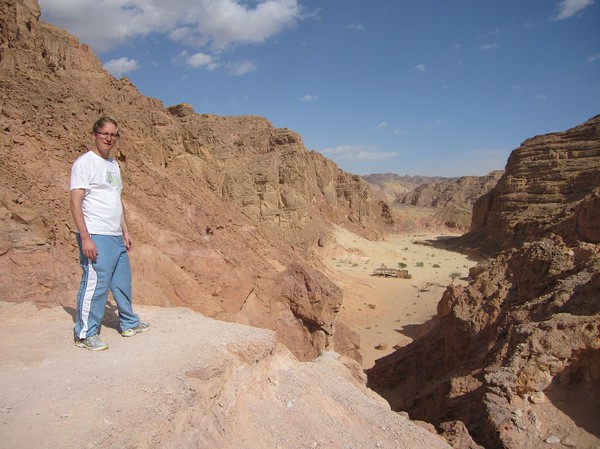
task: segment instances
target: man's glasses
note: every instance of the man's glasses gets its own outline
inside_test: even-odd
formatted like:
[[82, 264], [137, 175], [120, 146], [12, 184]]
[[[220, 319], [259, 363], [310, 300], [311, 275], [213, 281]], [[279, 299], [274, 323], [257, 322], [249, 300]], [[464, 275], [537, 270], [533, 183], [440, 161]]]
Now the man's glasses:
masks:
[[104, 139], [109, 139], [107, 138], [114, 139], [116, 139], [115, 140], [119, 138], [119, 136], [120, 135], [111, 133], [103, 132], [96, 132], [96, 134]]

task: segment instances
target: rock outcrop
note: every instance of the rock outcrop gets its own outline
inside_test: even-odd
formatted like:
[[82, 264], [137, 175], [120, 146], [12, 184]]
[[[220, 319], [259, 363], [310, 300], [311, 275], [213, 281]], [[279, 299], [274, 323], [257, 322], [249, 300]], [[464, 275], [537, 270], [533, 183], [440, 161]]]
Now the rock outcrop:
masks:
[[289, 241], [302, 247], [313, 244], [320, 230], [333, 222], [360, 234], [374, 237], [392, 229], [393, 223], [386, 203], [373, 194], [367, 183], [358, 176], [346, 173], [319, 153], [307, 151], [299, 134], [287, 129], [275, 129], [266, 119], [259, 117], [222, 117], [211, 115], [196, 115], [188, 104], [167, 109], [177, 118], [177, 128], [184, 154], [177, 151], [168, 154], [167, 159], [162, 154], [159, 163], [170, 172], [192, 169], [217, 195], [228, 200], [253, 221], [275, 230]]
[[[137, 304], [186, 305], [209, 316], [272, 329], [299, 358], [310, 359], [332, 344], [336, 312], [342, 300], [341, 291], [316, 269], [309, 253], [325, 237], [332, 222], [372, 237], [392, 228], [388, 206], [373, 195], [364, 181], [339, 169], [334, 163], [306, 150], [298, 134], [286, 129], [277, 129], [261, 117], [222, 117], [195, 113], [189, 104], [165, 108], [159, 100], [143, 97], [126, 77], [118, 80], [109, 75], [91, 49], [60, 29], [39, 21], [40, 9], [34, 0], [3, 1], [0, 13], [0, 124], [4, 135], [0, 159], [0, 300], [31, 301], [41, 304], [72, 304], [78, 283], [79, 270], [69, 207], [69, 175], [71, 163], [91, 145], [90, 126], [104, 112], [119, 118], [121, 138], [114, 156], [121, 164], [125, 184], [124, 201], [137, 245], [131, 256], [134, 267], [134, 290]], [[343, 353], [343, 341], [336, 348]]]
[[[150, 331], [132, 338], [121, 338], [117, 331], [118, 322], [112, 313], [102, 335], [110, 345], [108, 352], [92, 353], [74, 347], [70, 340], [71, 310], [56, 306], [39, 310], [31, 303], [0, 303], [0, 337], [3, 341], [0, 368], [1, 402], [0, 449], [27, 448], [68, 449], [90, 448], [187, 449], [254, 449], [275, 448], [296, 449], [313, 448], [344, 449], [373, 447], [384, 449], [450, 449], [444, 440], [391, 410], [384, 400], [365, 387], [364, 374], [356, 362], [329, 350], [310, 362], [300, 362], [280, 344], [272, 331], [209, 319], [184, 308], [140, 307], [140, 312], [154, 324]], [[31, 339], [30, 327], [38, 329]]]
[[596, 116], [585, 123], [569, 130], [531, 138], [527, 140], [511, 154], [504, 174], [492, 190], [478, 199], [473, 211], [471, 230], [462, 241], [468, 246], [484, 247], [491, 252], [516, 246], [528, 241], [533, 241], [553, 233], [561, 235], [570, 242], [583, 241], [600, 244], [600, 200], [600, 116]]
[[503, 173], [502, 171], [494, 171], [485, 176], [467, 176], [426, 183], [421, 184], [397, 199], [398, 204], [407, 204], [415, 206], [436, 208], [441, 207], [454, 206], [465, 209], [472, 210], [473, 206], [478, 198], [483, 194], [489, 192], [496, 184]]
[[422, 213], [418, 215], [424, 215], [424, 211], [429, 210], [427, 217], [430, 226], [442, 226], [454, 232], [468, 232], [471, 227], [473, 207], [478, 199], [489, 192], [496, 184], [504, 171], [494, 171], [485, 176], [469, 176], [454, 178], [401, 177], [393, 174], [372, 175], [364, 176], [364, 179], [381, 189], [395, 214], [395, 221], [399, 228], [404, 228], [411, 206]]
[[434, 423], [441, 429], [449, 422], [463, 422], [475, 441], [488, 449], [531, 449], [559, 442], [564, 446], [594, 448], [600, 445], [600, 326], [600, 248], [597, 233], [600, 221], [598, 213], [600, 154], [600, 115], [573, 130], [532, 138], [511, 154], [506, 172], [494, 190], [477, 203], [474, 215], [474, 231], [456, 240], [463, 245], [466, 240], [473, 250], [485, 250], [494, 257], [470, 270], [468, 287], [449, 285], [438, 306], [437, 325], [423, 338], [379, 361], [368, 373], [370, 385], [384, 395], [396, 410], [406, 410], [411, 417]]
[[394, 201], [423, 184], [438, 183], [448, 181], [448, 178], [440, 177], [414, 176], [403, 176], [393, 173], [384, 173], [382, 174], [371, 174], [362, 176], [365, 180], [380, 189], [385, 193], [389, 195], [390, 202]]
[[477, 200], [495, 187], [503, 172], [496, 171], [484, 176], [466, 176], [439, 182], [422, 184], [396, 200], [396, 204], [423, 207], [429, 207], [434, 209], [433, 217], [451, 229], [459, 231], [468, 231], [472, 220], [473, 207]]

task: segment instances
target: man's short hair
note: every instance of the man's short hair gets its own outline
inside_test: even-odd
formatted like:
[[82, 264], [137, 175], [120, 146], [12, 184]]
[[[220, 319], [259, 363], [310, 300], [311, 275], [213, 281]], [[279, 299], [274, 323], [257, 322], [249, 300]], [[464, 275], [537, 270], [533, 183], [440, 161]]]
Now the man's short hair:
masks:
[[117, 137], [118, 135], [118, 123], [116, 119], [112, 116], [108, 115], [104, 115], [99, 118], [94, 124], [92, 130], [93, 133], [97, 133], [99, 129], [101, 129], [106, 123], [110, 123], [114, 124], [117, 129]]

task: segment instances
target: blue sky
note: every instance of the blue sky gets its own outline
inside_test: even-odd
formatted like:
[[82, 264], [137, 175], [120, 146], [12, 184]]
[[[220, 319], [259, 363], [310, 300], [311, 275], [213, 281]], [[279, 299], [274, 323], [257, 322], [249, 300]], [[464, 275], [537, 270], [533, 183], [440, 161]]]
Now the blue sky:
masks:
[[504, 168], [509, 153], [529, 137], [569, 129], [600, 113], [600, 5], [592, 0], [323, 0], [39, 0], [43, 20], [65, 29], [92, 48], [115, 77], [127, 76], [143, 94], [163, 101], [165, 107], [185, 102], [192, 104], [197, 113], [224, 115], [258, 115], [269, 119], [275, 126], [299, 132], [307, 148], [321, 152], [351, 174], [394, 173], [401, 175], [454, 176], [479, 175]]

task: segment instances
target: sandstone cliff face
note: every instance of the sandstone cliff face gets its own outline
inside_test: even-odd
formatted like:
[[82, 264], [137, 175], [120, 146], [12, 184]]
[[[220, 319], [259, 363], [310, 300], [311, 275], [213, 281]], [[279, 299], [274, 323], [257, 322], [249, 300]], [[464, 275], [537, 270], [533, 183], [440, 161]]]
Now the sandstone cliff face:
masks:
[[597, 418], [600, 408], [600, 249], [595, 245], [581, 243], [575, 248], [568, 248], [559, 237], [526, 244], [521, 248], [505, 251], [495, 261], [478, 266], [471, 274], [473, 280], [467, 288], [450, 286], [438, 306], [438, 324], [432, 332], [416, 343], [380, 361], [369, 373], [370, 384], [386, 397], [394, 409], [408, 410], [412, 418], [438, 423], [456, 420], [464, 422], [477, 442], [487, 448], [536, 448], [553, 435], [578, 447], [595, 447], [600, 441], [600, 429]]
[[600, 192], [600, 116], [596, 116], [585, 123], [569, 130], [528, 139], [512, 153], [507, 163], [506, 172], [494, 189], [479, 199], [474, 208], [470, 235], [464, 237], [468, 246], [485, 246], [492, 250], [504, 249], [556, 233], [571, 241], [583, 240], [594, 243], [600, 243], [598, 199]]
[[476, 442], [487, 448], [534, 448], [559, 442], [568, 447], [597, 447], [600, 443], [600, 331], [600, 250], [597, 231], [600, 222], [598, 214], [600, 151], [599, 116], [571, 130], [530, 139], [512, 154], [498, 186], [475, 205], [473, 231], [457, 241], [476, 250], [483, 249], [494, 257], [470, 270], [468, 287], [449, 286], [438, 306], [437, 325], [422, 339], [377, 362], [368, 374], [371, 385], [385, 396], [395, 409], [407, 410], [413, 418], [434, 422], [442, 429], [445, 422], [463, 421]]
[[420, 207], [430, 207], [435, 209], [434, 216], [448, 227], [458, 230], [467, 231], [472, 220], [473, 207], [477, 200], [495, 187], [503, 172], [496, 171], [480, 177], [474, 176], [462, 177], [441, 182], [423, 184], [395, 200], [400, 205], [410, 205]]
[[475, 176], [468, 176], [421, 184], [397, 199], [397, 202], [401, 204], [409, 204], [415, 206], [436, 208], [441, 207], [454, 206], [465, 209], [471, 210], [475, 202], [481, 195], [490, 191], [496, 184], [503, 172], [497, 171], [481, 177]]
[[188, 306], [207, 315], [276, 330], [279, 338], [300, 358], [312, 358], [331, 343], [342, 292], [305, 259], [319, 239], [327, 235], [327, 224], [333, 222], [373, 236], [391, 227], [379, 218], [386, 215], [386, 205], [372, 196], [365, 183], [305, 149], [298, 134], [285, 129], [275, 129], [267, 120], [257, 117], [222, 117], [195, 114], [187, 104], [165, 109], [160, 101], [142, 96], [127, 79], [116, 80], [103, 70], [101, 63], [90, 49], [62, 30], [39, 21], [39, 7], [34, 0], [4, 1], [0, 13], [1, 40], [0, 47], [1, 124], [4, 138], [0, 166], [0, 300], [72, 304], [78, 283], [79, 270], [68, 199], [70, 165], [91, 145], [90, 126], [100, 114], [109, 113], [120, 119], [122, 136], [114, 156], [120, 162], [125, 182], [124, 201], [137, 246], [131, 255], [134, 268], [134, 289], [137, 303]]
[[488, 193], [496, 184], [503, 172], [497, 171], [484, 176], [469, 176], [452, 178], [401, 177], [393, 174], [371, 175], [363, 177], [369, 182], [381, 189], [387, 200], [396, 212], [395, 223], [403, 228], [402, 222], [406, 220], [409, 211], [406, 207], [414, 207], [421, 210], [432, 209], [428, 219], [430, 226], [444, 226], [455, 232], [469, 232], [471, 224], [473, 207], [479, 197]]
[[448, 178], [419, 176], [402, 176], [392, 173], [385, 173], [381, 174], [375, 174], [363, 175], [362, 178], [383, 192], [391, 204], [399, 198], [423, 184], [432, 183], [443, 182], [448, 180]]
[[259, 117], [223, 117], [195, 114], [190, 105], [180, 105], [167, 109], [177, 118], [178, 132], [185, 154], [170, 154], [168, 159], [159, 161], [172, 173], [192, 167], [216, 194], [230, 200], [248, 217], [285, 235], [295, 243], [305, 246], [315, 238], [307, 230], [316, 225], [320, 228], [326, 222], [339, 224], [361, 234], [373, 237], [392, 228], [393, 222], [387, 214], [387, 205], [370, 191], [367, 184], [360, 177], [343, 172], [338, 166], [318, 153], [307, 151], [299, 134], [287, 129], [275, 129], [266, 119]]

